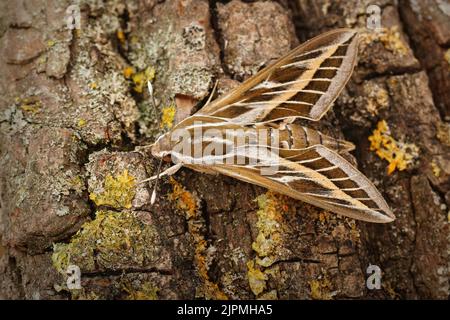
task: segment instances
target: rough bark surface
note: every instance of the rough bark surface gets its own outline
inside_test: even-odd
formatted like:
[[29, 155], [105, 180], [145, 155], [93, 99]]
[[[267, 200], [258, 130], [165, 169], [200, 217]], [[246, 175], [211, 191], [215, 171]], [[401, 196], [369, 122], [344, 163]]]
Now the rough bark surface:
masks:
[[[0, 13], [0, 209], [0, 298], [7, 299], [250, 299], [255, 298], [278, 299], [449, 299], [450, 113], [450, 6], [447, 1], [380, 1], [382, 30], [363, 30], [359, 59], [354, 75], [328, 115], [318, 124], [309, 124], [330, 135], [352, 141], [356, 146], [353, 162], [377, 185], [398, 218], [392, 224], [378, 225], [355, 221], [230, 178], [200, 174], [183, 168], [172, 178], [164, 178], [155, 204], [150, 206], [151, 187], [137, 182], [156, 173], [157, 161], [149, 155], [148, 145], [177, 120], [196, 110], [208, 97], [217, 78], [220, 95], [302, 42], [329, 29], [340, 27], [365, 28], [369, 1], [292, 0], [266, 1], [149, 0], [145, 1], [79, 1], [81, 29], [67, 29], [67, 8], [74, 3], [67, 1], [15, 1], [2, 1]], [[408, 160], [405, 169], [387, 173], [388, 168], [401, 168], [373, 145], [378, 133], [393, 140]], [[378, 265], [382, 271], [381, 289], [369, 290], [366, 285], [368, 265]], [[76, 264], [81, 270], [81, 290], [67, 288], [67, 266]], [[157, 108], [152, 107], [146, 88], [147, 79], [153, 82]], [[382, 131], [383, 122], [391, 129]]]

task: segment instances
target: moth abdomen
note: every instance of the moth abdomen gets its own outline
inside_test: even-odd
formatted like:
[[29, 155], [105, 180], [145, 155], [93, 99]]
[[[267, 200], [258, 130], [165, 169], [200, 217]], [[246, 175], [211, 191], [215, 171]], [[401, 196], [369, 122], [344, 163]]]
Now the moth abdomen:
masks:
[[[318, 145], [322, 145], [330, 149], [339, 153], [347, 152], [352, 150], [356, 147], [352, 143], [341, 139], [337, 139], [310, 128], [296, 124], [281, 124], [277, 129], [279, 144], [278, 144], [281, 149], [303, 149]], [[275, 136], [274, 131], [269, 126], [269, 133], [271, 137], [272, 142]]]

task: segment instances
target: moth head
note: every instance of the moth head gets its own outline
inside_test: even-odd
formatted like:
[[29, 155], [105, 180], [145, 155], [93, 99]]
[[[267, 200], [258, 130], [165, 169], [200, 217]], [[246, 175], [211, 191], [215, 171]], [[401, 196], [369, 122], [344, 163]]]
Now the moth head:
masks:
[[161, 135], [151, 147], [151, 154], [155, 157], [159, 158], [163, 158], [169, 155], [171, 149], [170, 138], [168, 134], [163, 134], [165, 135]]

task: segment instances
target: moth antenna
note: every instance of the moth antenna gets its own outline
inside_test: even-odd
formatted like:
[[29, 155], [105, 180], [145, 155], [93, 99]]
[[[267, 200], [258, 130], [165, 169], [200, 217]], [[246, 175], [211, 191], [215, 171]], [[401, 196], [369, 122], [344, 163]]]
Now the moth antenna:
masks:
[[160, 177], [168, 175], [169, 176], [175, 174], [183, 165], [182, 163], [178, 163], [173, 166], [170, 167], [166, 170], [160, 173], [159, 176], [157, 175], [152, 176], [149, 178], [139, 181], [138, 184], [144, 183], [150, 181], [155, 180], [159, 177], [160, 179]]
[[158, 166], [156, 180], [152, 193], [151, 198], [151, 204], [152, 206], [155, 202], [156, 198], [156, 194], [159, 180], [161, 168], [162, 166], [163, 159], [162, 157]]
[[150, 97], [151, 97], [152, 102], [153, 106], [156, 110], [157, 106], [156, 108], [156, 102], [153, 92], [153, 87], [150, 81], [147, 81], [147, 85]]
[[211, 93], [205, 105], [205, 106], [209, 104], [211, 101], [213, 96], [214, 96], [218, 83], [218, 79], [217, 81], [216, 79], [215, 84]]

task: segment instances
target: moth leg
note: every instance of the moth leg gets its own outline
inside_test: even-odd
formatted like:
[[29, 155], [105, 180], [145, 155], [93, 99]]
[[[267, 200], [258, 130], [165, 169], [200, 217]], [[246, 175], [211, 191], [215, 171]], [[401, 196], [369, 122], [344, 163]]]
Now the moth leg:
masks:
[[[165, 176], [169, 176], [175, 174], [183, 165], [182, 163], [178, 163], [173, 166], [170, 167], [164, 171], [159, 174], [159, 177]], [[139, 184], [142, 183], [150, 181], [152, 181], [158, 178], [158, 175], [154, 175], [149, 178], [142, 180], [138, 182]]]

